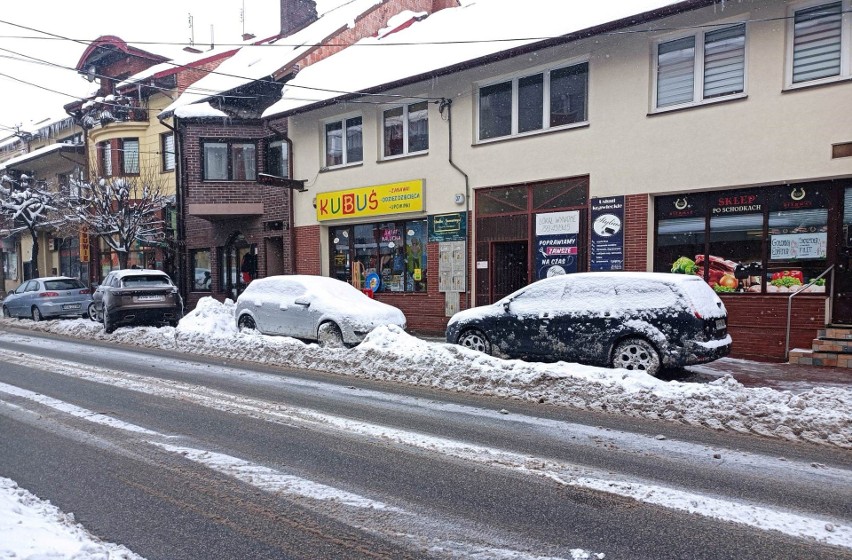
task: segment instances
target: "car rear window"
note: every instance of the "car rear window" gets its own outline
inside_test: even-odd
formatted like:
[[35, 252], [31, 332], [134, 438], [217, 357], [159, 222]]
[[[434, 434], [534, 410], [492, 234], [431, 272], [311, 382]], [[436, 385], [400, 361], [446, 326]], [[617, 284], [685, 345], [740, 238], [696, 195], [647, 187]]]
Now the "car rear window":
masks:
[[141, 275], [139, 276], [132, 276], [124, 278], [122, 281], [123, 286], [127, 288], [140, 287], [146, 287], [169, 286], [171, 285], [170, 281], [166, 276], [156, 275], [145, 276]]
[[721, 317], [726, 316], [726, 310], [721, 300], [715, 292], [703, 279], [696, 277], [695, 280], [685, 280], [678, 283], [679, 288], [684, 292], [691, 302], [697, 312], [704, 318]]
[[52, 280], [44, 282], [46, 290], [66, 290], [81, 289], [86, 287], [78, 280], [72, 279], [61, 279], [59, 280]]

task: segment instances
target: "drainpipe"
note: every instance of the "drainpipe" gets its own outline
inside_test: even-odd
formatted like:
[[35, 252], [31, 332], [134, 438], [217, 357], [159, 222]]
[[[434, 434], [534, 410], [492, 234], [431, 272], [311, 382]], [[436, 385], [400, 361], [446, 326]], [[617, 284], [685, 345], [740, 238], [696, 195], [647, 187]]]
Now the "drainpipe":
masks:
[[179, 132], [179, 118], [173, 115], [174, 126], [169, 125], [163, 119], [159, 119], [160, 123], [174, 133], [175, 156], [176, 200], [175, 199], [177, 213], [175, 239], [178, 276], [178, 288], [185, 305], [188, 300], [187, 267], [185, 251], [186, 244], [185, 239], [184, 196], [185, 181], [183, 176], [182, 155], [182, 136]]
[[[451, 113], [452, 99], [442, 98], [439, 104], [439, 111], [442, 115], [445, 108], [447, 109], [448, 135], [448, 163], [463, 176], [465, 180], [465, 204], [466, 222], [471, 220], [470, 213], [470, 183], [468, 174], [463, 171], [453, 160], [453, 150], [452, 117]], [[472, 274], [471, 270], [476, 270], [470, 265], [474, 264], [470, 254], [470, 247], [468, 231], [465, 231], [464, 252], [469, 261], [466, 265], [466, 280], [465, 284], [467, 309], [471, 307], [471, 278]], [[467, 224], [467, 228], [472, 230], [471, 224]]]
[[[291, 188], [289, 191], [289, 215], [288, 219], [289, 241], [290, 265], [290, 274], [296, 274], [296, 255], [295, 238], [294, 215], [294, 202], [295, 196], [294, 192]], [[294, 178], [293, 161], [293, 144], [288, 135], [284, 135], [284, 140], [288, 146], [288, 174], [290, 178]]]

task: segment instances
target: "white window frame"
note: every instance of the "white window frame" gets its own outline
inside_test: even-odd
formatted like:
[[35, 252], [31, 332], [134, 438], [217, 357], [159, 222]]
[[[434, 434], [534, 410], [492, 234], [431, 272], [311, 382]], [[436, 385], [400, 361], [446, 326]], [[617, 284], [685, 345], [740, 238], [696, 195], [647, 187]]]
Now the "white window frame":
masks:
[[[737, 99], [746, 98], [748, 94], [749, 56], [749, 43], [750, 27], [745, 19], [737, 19], [719, 22], [696, 32], [662, 36], [652, 43], [651, 61], [652, 89], [650, 113], [660, 113], [692, 107], [702, 106]], [[720, 96], [704, 98], [705, 50], [706, 34], [744, 24], [745, 43], [744, 48], [743, 75], [743, 91]], [[689, 37], [695, 37], [695, 49], [693, 63], [693, 95], [691, 101], [660, 107], [658, 103], [658, 83], [659, 49], [660, 45]]]
[[852, 79], [852, 12], [852, 0], [841, 0], [841, 43], [840, 47], [841, 53], [840, 70], [838, 75], [795, 83], [793, 81], [793, 69], [795, 14], [802, 10], [834, 3], [834, 0], [807, 0], [789, 5], [787, 9], [787, 25], [785, 75], [785, 89], [795, 89]]
[[[362, 165], [365, 157], [365, 120], [362, 113], [353, 113], [321, 121], [320, 123], [321, 147], [321, 153], [322, 169], [337, 169], [346, 167]], [[346, 123], [348, 120], [357, 117], [361, 117], [362, 156], [360, 160], [352, 162], [348, 162], [348, 155], [346, 131]], [[337, 123], [341, 124], [343, 142], [342, 151], [342, 163], [334, 165], [327, 165], [328, 150], [326, 129], [327, 125]]]
[[[378, 116], [378, 120], [380, 128], [380, 160], [386, 160], [395, 159], [412, 155], [428, 154], [429, 149], [428, 145], [430, 137], [429, 122], [429, 107], [430, 103], [426, 99], [405, 104], [387, 106], [381, 109]], [[410, 151], [409, 146], [409, 107], [426, 102], [427, 122], [427, 146], [425, 150]], [[385, 143], [385, 113], [390, 110], [396, 109], [403, 108], [403, 150], [401, 154], [387, 155], [384, 153]]]
[[[503, 141], [507, 139], [531, 136], [557, 130], [565, 130], [588, 126], [589, 122], [590, 88], [590, 80], [591, 70], [590, 57], [586, 56], [557, 64], [544, 66], [533, 69], [529, 69], [496, 79], [474, 84], [475, 112], [474, 134], [476, 143], [481, 144]], [[587, 68], [585, 120], [564, 125], [550, 127], [550, 76], [552, 72], [576, 66], [587, 63]], [[512, 83], [511, 133], [507, 135], [484, 139], [480, 138], [480, 92], [483, 88], [508, 82]], [[543, 73], [543, 95], [542, 128], [518, 133], [519, 121], [519, 99], [518, 86], [519, 80], [537, 75]]]

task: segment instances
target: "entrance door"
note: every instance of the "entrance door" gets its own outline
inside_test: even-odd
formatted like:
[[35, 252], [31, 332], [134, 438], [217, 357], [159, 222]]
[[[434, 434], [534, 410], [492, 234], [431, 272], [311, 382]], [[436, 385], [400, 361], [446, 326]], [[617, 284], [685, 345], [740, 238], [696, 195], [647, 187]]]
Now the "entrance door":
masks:
[[835, 266], [834, 277], [835, 281], [831, 320], [833, 324], [844, 325], [852, 325], [852, 267], [850, 267], [850, 254], [852, 254], [852, 210], [852, 187], [846, 187], [844, 194], [844, 207], [841, 237], [836, 245]]
[[528, 241], [517, 241], [515, 242], [496, 242], [492, 244], [492, 255], [490, 265], [492, 271], [491, 304], [523, 287], [529, 283], [528, 276]]
[[221, 280], [224, 290], [228, 297], [234, 300], [242, 293], [248, 283], [257, 276], [256, 256], [257, 252], [256, 245], [250, 245], [238, 231], [230, 237], [223, 251]]

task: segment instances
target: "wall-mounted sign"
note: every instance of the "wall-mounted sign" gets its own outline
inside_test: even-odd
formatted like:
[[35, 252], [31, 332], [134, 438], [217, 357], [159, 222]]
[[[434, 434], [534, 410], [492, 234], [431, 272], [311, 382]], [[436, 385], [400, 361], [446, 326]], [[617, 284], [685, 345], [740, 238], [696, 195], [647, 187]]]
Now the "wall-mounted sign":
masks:
[[535, 249], [536, 261], [536, 280], [552, 276], [576, 272], [578, 251], [577, 242], [579, 230], [579, 211], [570, 211], [566, 212], [555, 212], [536, 215], [536, 245]]
[[79, 258], [80, 262], [90, 262], [91, 258], [90, 251], [90, 239], [89, 234], [87, 229], [81, 229], [79, 233]]
[[423, 211], [423, 179], [402, 182], [317, 194], [316, 201], [317, 220], [322, 221], [346, 218], [375, 216]]
[[429, 216], [428, 223], [429, 231], [428, 233], [430, 242], [438, 242], [461, 241], [465, 240], [467, 229], [466, 213], [462, 212], [457, 213], [443, 214]]
[[591, 271], [612, 271], [624, 269], [624, 196], [619, 196], [604, 198], [591, 198], [591, 214], [590, 267]]

